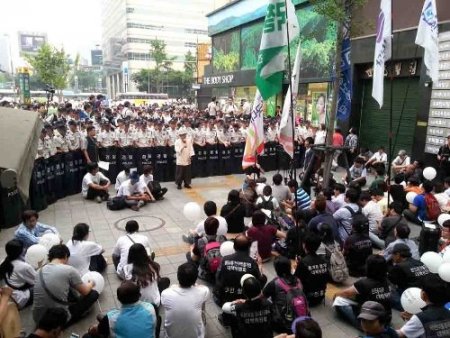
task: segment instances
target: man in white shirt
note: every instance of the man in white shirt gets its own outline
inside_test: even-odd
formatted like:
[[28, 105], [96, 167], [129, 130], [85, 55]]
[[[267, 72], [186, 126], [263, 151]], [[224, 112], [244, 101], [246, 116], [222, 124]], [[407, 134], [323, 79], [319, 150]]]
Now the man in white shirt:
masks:
[[123, 267], [127, 265], [129, 248], [136, 243], [141, 243], [150, 253], [150, 245], [147, 236], [138, 233], [139, 227], [138, 221], [131, 220], [126, 223], [125, 227], [126, 235], [119, 237], [113, 250], [112, 257], [114, 265], [117, 273], [123, 280], [124, 276]]
[[194, 151], [192, 141], [191, 139], [187, 138], [187, 133], [184, 129], [179, 132], [179, 138], [175, 141], [176, 163], [176, 179], [177, 189], [182, 189], [182, 183], [184, 180], [184, 187], [190, 189], [191, 187], [191, 157], [194, 156]]
[[164, 290], [161, 295], [161, 304], [165, 311], [165, 317], [164, 328], [167, 336], [171, 338], [205, 338], [205, 325], [203, 321], [203, 313], [205, 308], [205, 304], [209, 297], [209, 290], [205, 285], [195, 285], [198, 275], [198, 269], [193, 263], [184, 263], [178, 267], [177, 276], [179, 284]]
[[397, 157], [393, 160], [392, 165], [392, 169], [395, 174], [401, 173], [405, 172], [407, 167], [411, 164], [411, 160], [409, 156], [407, 154], [405, 150], [400, 150]]
[[212, 97], [211, 101], [208, 105], [207, 107], [209, 116], [215, 118], [217, 114], [217, 109], [218, 109], [216, 101], [216, 97]]
[[129, 179], [130, 172], [130, 168], [127, 166], [125, 166], [124, 170], [123, 170], [117, 175], [116, 179], [115, 188], [116, 192], [118, 191], [122, 183]]
[[374, 153], [370, 159], [366, 162], [365, 167], [368, 168], [371, 166], [382, 165], [384, 166], [387, 162], [387, 155], [383, 146], [379, 147], [377, 152]]
[[379, 238], [379, 227], [381, 226], [381, 222], [383, 218], [383, 213], [382, 215], [381, 209], [377, 202], [373, 200], [369, 192], [363, 191], [360, 196], [360, 203], [362, 207], [362, 214], [368, 218], [369, 224], [369, 236], [373, 244], [379, 248], [383, 250], [385, 246], [385, 242]]
[[154, 200], [146, 185], [142, 184], [139, 180], [139, 174], [135, 171], [130, 174], [130, 178], [122, 183], [117, 193], [117, 197], [124, 197], [126, 205], [130, 208], [135, 211], [139, 211], [140, 207], [153, 200]]
[[91, 162], [87, 164], [87, 172], [82, 181], [82, 196], [86, 199], [91, 200], [95, 200], [99, 203], [108, 200], [109, 196], [108, 191], [110, 184], [110, 180], [102, 173], [99, 170], [98, 164], [95, 162]]

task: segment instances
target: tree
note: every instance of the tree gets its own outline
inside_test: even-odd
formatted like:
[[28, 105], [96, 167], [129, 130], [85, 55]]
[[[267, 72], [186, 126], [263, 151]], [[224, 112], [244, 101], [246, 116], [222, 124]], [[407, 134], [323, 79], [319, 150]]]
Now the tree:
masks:
[[[335, 74], [333, 82], [333, 95], [331, 108], [328, 121], [326, 145], [331, 147], [336, 117], [337, 103], [339, 92], [339, 88], [341, 76], [341, 67], [342, 57], [341, 55], [344, 30], [344, 24], [350, 30], [352, 26], [352, 11], [365, 4], [367, 0], [309, 0], [313, 5], [316, 12], [336, 22], [337, 27], [336, 36], [335, 57], [334, 64]], [[324, 177], [323, 184], [325, 187], [329, 184], [333, 156], [333, 152], [329, 152], [327, 151], [325, 155], [324, 170]]]
[[172, 64], [176, 57], [169, 57], [166, 51], [166, 43], [161, 40], [155, 39], [150, 41], [150, 59], [155, 62], [155, 66], [153, 69], [152, 79], [155, 83], [156, 87], [156, 92], [162, 92], [162, 84], [164, 73], [172, 69]]
[[190, 50], [185, 54], [184, 69], [184, 71], [187, 79], [188, 78], [193, 79], [195, 73], [196, 74], [197, 72], [197, 60], [196, 56], [192, 54]]
[[51, 86], [60, 91], [66, 87], [68, 80], [69, 73], [71, 69], [68, 59], [63, 48], [60, 50], [48, 44], [45, 44], [41, 46], [36, 55], [26, 55], [25, 58], [29, 62], [40, 81]]

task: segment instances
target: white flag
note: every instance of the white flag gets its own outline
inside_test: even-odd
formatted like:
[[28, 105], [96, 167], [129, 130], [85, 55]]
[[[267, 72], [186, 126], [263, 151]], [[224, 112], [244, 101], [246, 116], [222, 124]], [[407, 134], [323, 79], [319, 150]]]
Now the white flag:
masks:
[[[291, 103], [292, 105], [292, 111], [295, 115], [295, 106], [296, 98], [298, 93], [299, 81], [299, 74], [301, 58], [301, 47], [299, 42], [297, 50], [296, 56], [292, 73], [292, 87], [293, 88], [289, 87], [287, 92], [283, 107], [282, 115], [279, 128], [279, 141], [282, 146], [287, 154], [292, 158], [294, 157], [294, 143], [293, 139], [294, 133], [294, 124], [292, 123], [291, 110]], [[294, 102], [290, 101], [294, 98]]]
[[421, 46], [425, 49], [424, 54], [424, 62], [427, 68], [428, 73], [434, 83], [437, 83], [439, 79], [439, 52], [438, 29], [438, 23], [436, 5], [435, 0], [425, 0], [420, 19], [415, 43]]
[[378, 102], [381, 108], [383, 104], [384, 92], [384, 84], [385, 62], [392, 57], [392, 41], [391, 0], [381, 0], [380, 11], [377, 22], [377, 31], [375, 51], [372, 95], [374, 99]]

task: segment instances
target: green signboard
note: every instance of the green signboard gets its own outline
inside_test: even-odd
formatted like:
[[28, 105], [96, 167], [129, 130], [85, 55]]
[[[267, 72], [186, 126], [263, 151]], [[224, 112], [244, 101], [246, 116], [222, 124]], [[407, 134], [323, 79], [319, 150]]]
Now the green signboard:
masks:
[[28, 72], [23, 72], [19, 73], [19, 82], [20, 96], [20, 100], [22, 104], [31, 104], [31, 100], [30, 85], [29, 83], [30, 77]]

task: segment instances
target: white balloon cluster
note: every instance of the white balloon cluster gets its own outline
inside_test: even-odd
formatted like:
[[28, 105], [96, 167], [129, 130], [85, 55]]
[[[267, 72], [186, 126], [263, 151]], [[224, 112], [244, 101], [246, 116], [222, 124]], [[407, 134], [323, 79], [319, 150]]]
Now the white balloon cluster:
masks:
[[420, 260], [427, 266], [430, 272], [438, 274], [440, 278], [446, 282], [450, 282], [450, 250], [447, 250], [443, 256], [435, 252], [426, 252], [422, 255]]
[[40, 244], [36, 244], [29, 247], [25, 255], [25, 261], [29, 263], [34, 269], [36, 269], [46, 263], [47, 260], [48, 250], [46, 247]]
[[191, 221], [197, 221], [201, 220], [202, 210], [199, 204], [195, 202], [190, 202], [186, 204], [185, 205], [183, 209], [183, 213], [186, 218]]

